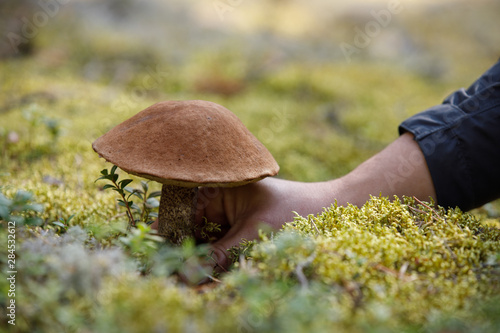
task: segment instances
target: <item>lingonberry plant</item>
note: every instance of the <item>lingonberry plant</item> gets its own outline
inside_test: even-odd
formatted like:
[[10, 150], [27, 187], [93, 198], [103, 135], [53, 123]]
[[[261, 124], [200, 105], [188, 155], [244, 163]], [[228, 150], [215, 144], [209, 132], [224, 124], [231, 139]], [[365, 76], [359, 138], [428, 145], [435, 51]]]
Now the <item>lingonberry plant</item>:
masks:
[[[159, 201], [155, 198], [161, 196], [161, 191], [154, 191], [150, 192], [148, 182], [144, 181], [141, 181], [141, 189], [136, 189], [126, 185], [133, 183], [133, 179], [125, 179], [119, 180], [119, 176], [116, 172], [118, 166], [114, 166], [109, 170], [104, 168], [101, 172], [101, 176], [95, 180], [106, 180], [110, 182], [110, 184], [105, 184], [102, 188], [105, 190], [110, 189], [115, 191], [119, 194], [118, 205], [125, 208], [129, 222], [127, 230], [129, 230], [133, 227], [135, 227], [137, 222], [143, 222], [150, 225], [159, 214], [153, 210], [159, 206]], [[136, 204], [131, 198], [133, 196], [137, 197], [141, 202], [140, 204]]]

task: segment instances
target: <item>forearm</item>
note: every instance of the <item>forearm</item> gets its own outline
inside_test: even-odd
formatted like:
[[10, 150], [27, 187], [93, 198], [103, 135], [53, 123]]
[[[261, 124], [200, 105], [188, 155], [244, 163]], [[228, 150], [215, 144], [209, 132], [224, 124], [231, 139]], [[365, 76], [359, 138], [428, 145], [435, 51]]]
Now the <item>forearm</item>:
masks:
[[[336, 201], [340, 205], [353, 204], [361, 207], [369, 199], [371, 195], [376, 196], [380, 194], [391, 198], [395, 195], [400, 197], [405, 196], [414, 196], [420, 199], [428, 201], [430, 197], [435, 198], [434, 186], [422, 151], [409, 132], [401, 136], [383, 150], [360, 165], [350, 173], [340, 178], [329, 181], [312, 183], [297, 182], [270, 178], [259, 182], [246, 188], [241, 194], [245, 196], [245, 200], [239, 200], [240, 204], [255, 209], [254, 207], [265, 207], [264, 211], [270, 212], [268, 217], [263, 219], [269, 221], [274, 220], [278, 222], [289, 221], [293, 218], [292, 210], [303, 216], [320, 213], [324, 207], [328, 207]], [[242, 207], [236, 211], [243, 211]], [[241, 198], [238, 194], [235, 198]], [[238, 188], [234, 191], [243, 190]]]
[[414, 196], [423, 200], [429, 200], [429, 197], [435, 198], [436, 196], [432, 179], [422, 152], [410, 133], [402, 135], [383, 150], [360, 165], [354, 170], [343, 177], [329, 182], [333, 192], [333, 196], [337, 201], [339, 205], [351, 204], [362, 205], [369, 199], [370, 195], [378, 196], [380, 194], [391, 198], [395, 195], [400, 197], [405, 196]]

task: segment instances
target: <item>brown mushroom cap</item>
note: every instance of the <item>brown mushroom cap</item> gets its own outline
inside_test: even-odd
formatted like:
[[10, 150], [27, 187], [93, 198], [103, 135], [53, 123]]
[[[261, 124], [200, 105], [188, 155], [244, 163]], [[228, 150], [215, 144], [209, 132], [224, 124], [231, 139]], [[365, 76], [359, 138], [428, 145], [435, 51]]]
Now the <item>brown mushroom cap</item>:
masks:
[[95, 141], [92, 146], [99, 155], [129, 173], [162, 183], [186, 187], [207, 186], [238, 186], [278, 174], [279, 166], [265, 146], [259, 142], [232, 112], [216, 103], [198, 100], [189, 101], [164, 101], [151, 106], [115, 127]]

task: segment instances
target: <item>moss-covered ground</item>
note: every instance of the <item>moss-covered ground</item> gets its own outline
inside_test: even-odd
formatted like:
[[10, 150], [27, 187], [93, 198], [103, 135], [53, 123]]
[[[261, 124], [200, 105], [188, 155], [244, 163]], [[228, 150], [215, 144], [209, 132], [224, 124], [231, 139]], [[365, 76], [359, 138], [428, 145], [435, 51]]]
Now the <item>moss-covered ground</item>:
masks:
[[[1, 276], [9, 277], [9, 264], [16, 270], [15, 295], [10, 295], [11, 283], [5, 278], [0, 279], [1, 331], [21, 332], [497, 332], [500, 325], [500, 205], [497, 201], [468, 213], [414, 200], [374, 197], [362, 207], [332, 205], [316, 216], [298, 216], [277, 232], [262, 232], [259, 242], [245, 242], [232, 250], [236, 261], [230, 271], [215, 277], [214, 282], [202, 286], [192, 285], [184, 276], [203, 276], [202, 263], [206, 248], [188, 243], [176, 249], [159, 243], [145, 224], [127, 233], [127, 218], [115, 192], [103, 189], [104, 181], [95, 182], [102, 169], [112, 167], [94, 153], [90, 143], [112, 127], [157, 101], [169, 99], [204, 99], [219, 103], [232, 110], [272, 153], [280, 165], [280, 178], [314, 182], [342, 176], [397, 137], [397, 126], [405, 118], [435, 104], [459, 87], [467, 86], [496, 60], [498, 23], [492, 13], [499, 8], [493, 1], [479, 1], [479, 5], [437, 6], [409, 13], [394, 24], [411, 37], [414, 48], [397, 59], [372, 56], [365, 49], [351, 63], [338, 54], [330, 60], [291, 56], [289, 51], [312, 46], [298, 37], [273, 35], [273, 47], [264, 48], [253, 33], [206, 46], [191, 47], [186, 51], [158, 48], [146, 39], [135, 39], [119, 29], [95, 30], [77, 20], [81, 4], [61, 11], [37, 33], [32, 54], [0, 59], [0, 247]], [[316, 32], [333, 44], [350, 38], [337, 36], [326, 26]], [[8, 323], [9, 303], [15, 298], [15, 326]], [[130, 185], [139, 189], [140, 181], [119, 171], [121, 179], [128, 177], [136, 180]], [[15, 252], [8, 241], [15, 230]], [[16, 229], [8, 228], [8, 220], [17, 220]], [[425, 20], [434, 21], [435, 30], [430, 29]], [[246, 10], [244, 2], [233, 14]], [[339, 27], [350, 32], [353, 24]], [[426, 55], [414, 61], [413, 53]], [[151, 190], [158, 190], [158, 184], [150, 183]], [[252, 40], [253, 48], [241, 40]], [[184, 45], [181, 36], [176, 45]]]

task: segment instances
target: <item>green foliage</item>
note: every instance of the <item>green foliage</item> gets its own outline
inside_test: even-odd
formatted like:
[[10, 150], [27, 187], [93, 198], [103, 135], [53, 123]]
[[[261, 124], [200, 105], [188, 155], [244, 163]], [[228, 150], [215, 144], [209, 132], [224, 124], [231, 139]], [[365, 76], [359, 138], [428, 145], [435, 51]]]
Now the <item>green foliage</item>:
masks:
[[[257, 243], [257, 241], [255, 240], [250, 241], [246, 239], [242, 239], [239, 245], [228, 249], [230, 256], [233, 260], [233, 264], [237, 264], [238, 263], [240, 259], [249, 258], [251, 252], [253, 248]], [[258, 233], [262, 233], [261, 229]]]
[[[116, 172], [118, 166], [114, 166], [109, 170], [104, 168], [101, 172], [101, 176], [96, 180], [107, 180], [112, 183], [103, 186], [103, 190], [111, 189], [117, 192], [122, 199], [118, 199], [118, 205], [125, 208], [128, 219], [129, 219], [128, 230], [136, 226], [136, 222], [143, 222], [147, 224], [154, 223], [150, 218], [155, 218], [159, 215], [151, 210], [159, 207], [159, 201], [155, 198], [161, 195], [161, 191], [155, 191], [148, 194], [149, 186], [147, 182], [141, 181], [142, 190], [126, 186], [134, 181], [131, 179], [123, 179], [118, 181], [119, 176]], [[142, 200], [142, 207], [138, 205], [132, 200], [130, 198], [134, 196]]]
[[13, 198], [8, 198], [0, 191], [0, 220], [5, 222], [12, 221], [16, 223], [16, 225], [39, 225], [44, 221], [36, 214], [43, 212], [43, 205], [32, 202], [33, 198], [33, 194], [26, 191], [18, 190]]
[[118, 240], [131, 256], [139, 260], [143, 267], [141, 270], [143, 273], [147, 271], [150, 259], [158, 249], [158, 244], [165, 241], [162, 237], [154, 235], [150, 227], [143, 223], [137, 223], [134, 228], [131, 229], [127, 235], [119, 237]]
[[200, 237], [208, 242], [211, 242], [216, 240], [215, 236], [210, 236], [214, 233], [219, 233], [221, 232], [221, 228], [220, 224], [209, 221], [206, 217], [203, 217], [203, 223], [200, 229]]
[[64, 218], [60, 217], [57, 221], [53, 221], [52, 224], [58, 227], [59, 227], [59, 232], [62, 233], [66, 231], [67, 231], [68, 228], [71, 220], [75, 215], [74, 214], [70, 216], [65, 220]]
[[3, 155], [22, 160], [24, 159], [30, 162], [45, 155], [51, 155], [57, 153], [58, 142], [62, 132], [62, 127], [61, 120], [57, 118], [48, 116], [44, 113], [48, 112], [42, 107], [35, 103], [21, 109], [21, 113], [24, 125], [23, 130], [18, 132], [14, 131], [7, 132], [2, 128], [2, 132], [6, 132], [1, 137], [3, 144]]
[[[31, 104], [29, 107], [22, 110], [22, 116], [27, 122], [29, 126], [29, 133], [34, 133], [37, 127], [43, 124], [50, 135], [53, 142], [55, 142], [61, 132], [61, 125], [59, 119], [53, 118], [43, 115], [43, 110], [36, 104]], [[31, 143], [31, 137], [30, 140]]]
[[[445, 330], [495, 332], [499, 310], [497, 303], [500, 287], [500, 228], [485, 226], [472, 215], [455, 210], [446, 210], [408, 198], [404, 201], [373, 198], [361, 208], [332, 206], [316, 216], [300, 217], [289, 223], [282, 230], [272, 234], [261, 234], [261, 240], [250, 247], [248, 242], [241, 245], [247, 249], [230, 272], [214, 279], [207, 264], [206, 249], [187, 242], [180, 247], [173, 248], [156, 242], [148, 233], [149, 226], [141, 224], [118, 242], [126, 246], [112, 246], [106, 249], [88, 248], [96, 241], [79, 227], [72, 227], [62, 236], [40, 230], [23, 236], [18, 252], [23, 276], [19, 281], [20, 328], [35, 325], [40, 332], [52, 329], [67, 330], [73, 327], [90, 331], [131, 332], [162, 330], [182, 331], [188, 327], [198, 332], [235, 331], [262, 332], [332, 332], [393, 332], [408, 331], [441, 332]], [[200, 292], [184, 286], [210, 275], [217, 284]], [[147, 268], [136, 259], [141, 256], [149, 257]], [[164, 315], [158, 315], [158, 309], [169, 309]]]
[[[9, 325], [9, 332], [23, 332], [72, 331], [84, 326], [95, 317], [94, 309], [99, 293], [108, 280], [114, 280], [128, 272], [135, 272], [135, 266], [118, 247], [107, 249], [90, 250], [88, 245], [96, 241], [88, 237], [87, 232], [79, 227], [71, 227], [63, 236], [58, 236], [54, 232], [41, 229], [16, 228], [16, 270], [21, 273], [16, 274], [16, 326]], [[7, 300], [8, 281], [2, 279], [0, 283], [0, 302], [3, 307]], [[6, 234], [3, 230], [0, 234], [2, 246], [7, 239]], [[0, 327], [4, 328], [8, 325], [3, 319]], [[7, 257], [5, 250], [2, 250], [2, 260]]]
[[203, 281], [207, 281], [216, 280], [212, 273], [215, 266], [215, 262], [210, 253], [207, 245], [196, 245], [192, 239], [188, 239], [183, 242], [182, 246], [169, 246], [164, 243], [160, 245], [158, 251], [154, 255], [150, 263], [150, 273], [154, 276], [160, 277], [171, 276], [176, 276], [180, 284], [195, 285]]

